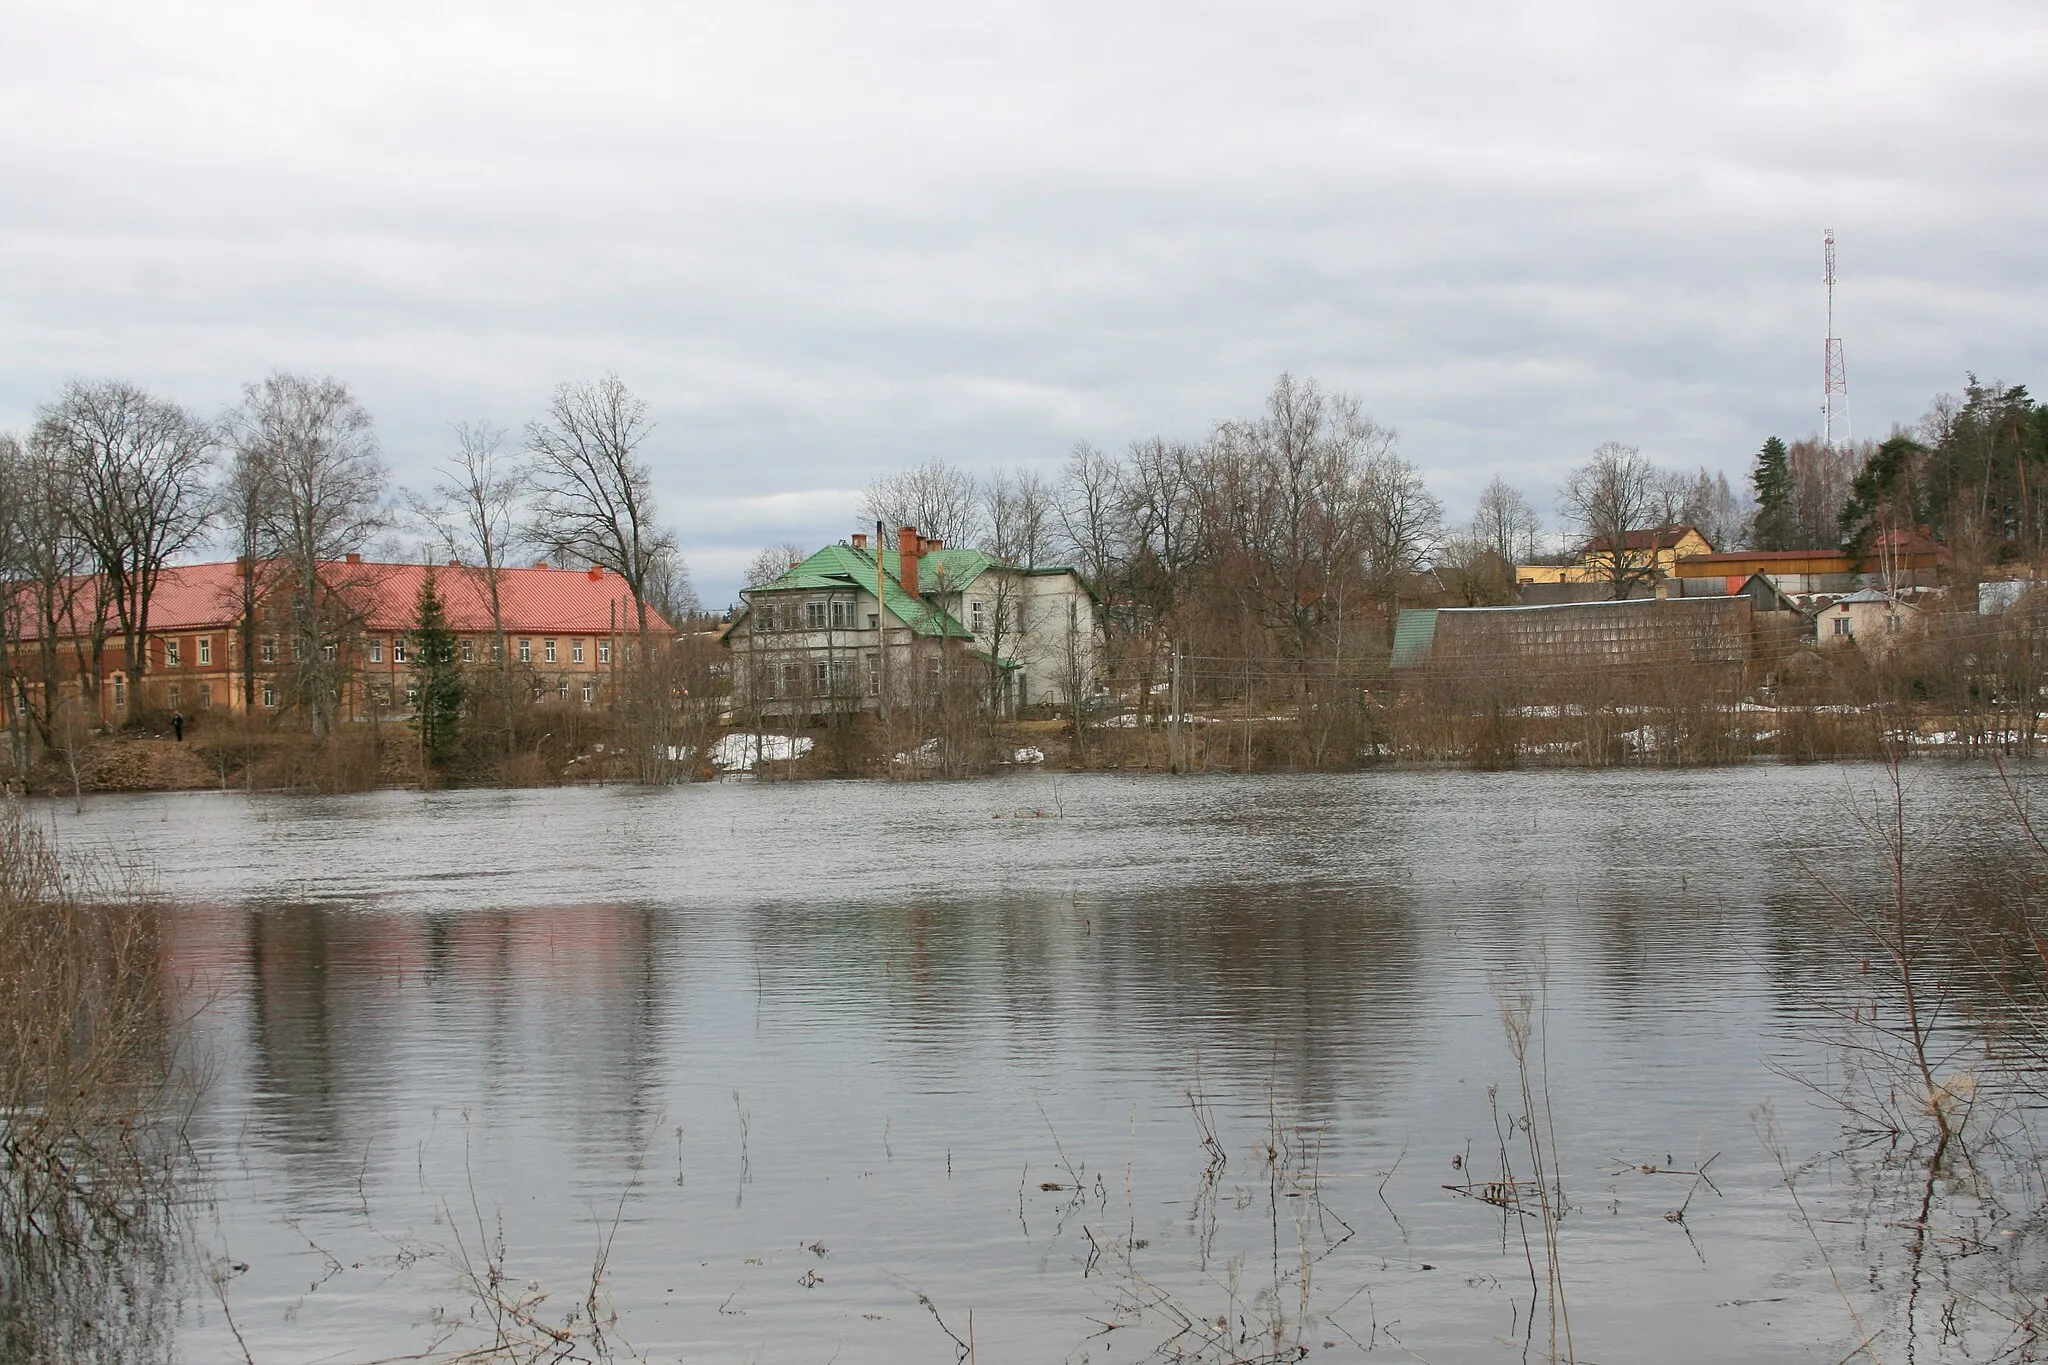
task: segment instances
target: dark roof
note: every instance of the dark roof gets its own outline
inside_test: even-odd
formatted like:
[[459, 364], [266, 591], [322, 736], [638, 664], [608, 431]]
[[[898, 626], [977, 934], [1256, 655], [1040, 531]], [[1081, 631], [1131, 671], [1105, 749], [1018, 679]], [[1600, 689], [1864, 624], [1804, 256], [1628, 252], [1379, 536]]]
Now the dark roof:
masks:
[[[1672, 525], [1663, 527], [1626, 531], [1623, 537], [1623, 552], [1658, 551], [1672, 549], [1688, 534], [1700, 535], [1702, 542], [1707, 539], [1694, 527], [1687, 525]], [[1609, 552], [1612, 543], [1603, 537], [1589, 541], [1587, 548], [1589, 552]]]

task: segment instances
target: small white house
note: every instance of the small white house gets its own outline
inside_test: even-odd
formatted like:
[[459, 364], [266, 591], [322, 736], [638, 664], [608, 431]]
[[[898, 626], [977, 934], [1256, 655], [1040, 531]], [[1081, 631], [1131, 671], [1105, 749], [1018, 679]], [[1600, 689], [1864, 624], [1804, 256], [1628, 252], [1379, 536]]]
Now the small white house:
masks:
[[1822, 609], [1816, 617], [1817, 642], [1822, 646], [1856, 644], [1866, 649], [1884, 649], [1892, 647], [1903, 633], [1917, 629], [1923, 614], [1919, 608], [1889, 593], [1873, 588], [1865, 588], [1840, 599]]

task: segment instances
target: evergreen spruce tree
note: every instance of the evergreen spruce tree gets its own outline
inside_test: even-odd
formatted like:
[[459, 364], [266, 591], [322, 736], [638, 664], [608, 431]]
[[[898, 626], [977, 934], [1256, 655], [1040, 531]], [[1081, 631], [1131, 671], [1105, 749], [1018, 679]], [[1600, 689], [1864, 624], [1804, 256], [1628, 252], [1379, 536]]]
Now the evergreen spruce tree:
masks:
[[1761, 550], [1779, 550], [1797, 548], [1786, 543], [1792, 533], [1792, 482], [1787, 447], [1780, 438], [1773, 436], [1766, 440], [1756, 457], [1751, 479], [1757, 505], [1752, 527], [1753, 548]]
[[427, 569], [416, 603], [416, 620], [412, 635], [412, 664], [417, 694], [414, 723], [419, 734], [423, 761], [431, 766], [440, 767], [453, 757], [459, 736], [464, 684], [457, 658], [457, 640], [448, 625], [432, 568]]

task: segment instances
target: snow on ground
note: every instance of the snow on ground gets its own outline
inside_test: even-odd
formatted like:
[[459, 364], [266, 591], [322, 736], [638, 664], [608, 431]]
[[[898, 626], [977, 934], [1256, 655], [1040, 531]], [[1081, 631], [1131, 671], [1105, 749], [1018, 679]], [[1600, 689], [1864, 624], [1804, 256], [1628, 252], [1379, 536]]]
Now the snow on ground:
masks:
[[741, 733], [725, 735], [710, 747], [710, 760], [713, 766], [728, 772], [749, 772], [760, 762], [788, 761], [805, 757], [813, 750], [814, 742], [811, 738], [772, 734], [758, 735]]

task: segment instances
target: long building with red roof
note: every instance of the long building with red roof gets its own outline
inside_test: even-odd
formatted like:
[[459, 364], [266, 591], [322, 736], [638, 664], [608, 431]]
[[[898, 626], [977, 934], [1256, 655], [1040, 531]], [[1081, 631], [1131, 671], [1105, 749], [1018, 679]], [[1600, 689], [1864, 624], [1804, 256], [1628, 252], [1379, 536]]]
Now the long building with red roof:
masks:
[[[100, 702], [101, 719], [118, 723], [139, 701], [171, 711], [274, 711], [285, 705], [290, 689], [283, 684], [293, 662], [286, 592], [278, 565], [229, 561], [166, 567], [151, 600], [143, 698], [133, 696], [111, 602], [102, 604], [105, 643]], [[430, 571], [464, 665], [491, 664], [495, 642], [486, 572], [457, 562], [436, 566], [368, 561], [354, 555], [322, 565], [320, 577], [329, 601], [344, 607], [342, 715], [355, 718], [407, 708], [408, 638], [416, 625], [419, 593]], [[542, 565], [498, 571], [499, 598], [510, 659], [537, 699], [589, 706], [610, 700], [619, 666], [630, 663], [638, 636], [638, 616], [624, 579], [597, 568], [564, 569]], [[83, 673], [97, 595], [95, 579], [83, 578], [68, 585], [71, 605], [56, 650], [66, 687], [75, 691]], [[26, 590], [18, 589], [10, 629], [23, 647], [8, 651], [14, 669], [0, 706], [11, 707], [36, 686], [39, 627]], [[672, 626], [650, 609], [649, 630], [665, 641], [674, 638]]]

